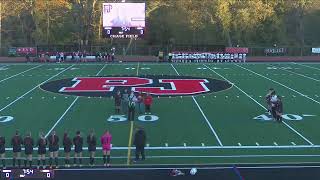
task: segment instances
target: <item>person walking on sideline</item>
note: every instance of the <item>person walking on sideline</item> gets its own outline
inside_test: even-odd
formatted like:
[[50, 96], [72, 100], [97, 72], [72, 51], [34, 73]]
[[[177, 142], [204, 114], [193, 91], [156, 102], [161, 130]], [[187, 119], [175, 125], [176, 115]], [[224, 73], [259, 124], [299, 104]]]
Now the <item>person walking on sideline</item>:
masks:
[[103, 158], [104, 166], [108, 166], [109, 168], [110, 164], [110, 154], [112, 146], [111, 144], [112, 138], [112, 136], [108, 130], [107, 129], [103, 135], [102, 134], [101, 141], [103, 152]]

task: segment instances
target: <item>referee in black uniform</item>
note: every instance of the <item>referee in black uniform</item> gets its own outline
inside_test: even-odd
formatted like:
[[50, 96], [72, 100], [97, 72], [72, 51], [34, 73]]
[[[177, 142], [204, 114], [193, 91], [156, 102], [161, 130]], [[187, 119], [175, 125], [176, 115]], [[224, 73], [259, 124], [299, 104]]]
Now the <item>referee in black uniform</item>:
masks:
[[11, 140], [11, 144], [13, 148], [13, 167], [15, 167], [16, 163], [16, 159], [18, 159], [18, 165], [20, 168], [21, 164], [21, 158], [20, 160], [21, 152], [21, 148], [23, 141], [20, 135], [19, 136], [19, 131], [16, 131], [15, 135], [14, 136]]
[[31, 136], [31, 133], [29, 132], [24, 139], [23, 143], [25, 148], [25, 152], [26, 158], [24, 161], [24, 166], [27, 167], [27, 162], [29, 162], [29, 168], [33, 167], [32, 166], [32, 158], [33, 150], [34, 142]]
[[5, 137], [1, 136], [0, 137], [0, 157], [2, 161], [2, 168], [5, 168], [6, 167], [5, 162]]
[[40, 166], [40, 161], [42, 161], [42, 165], [44, 169], [45, 167], [45, 161], [46, 151], [47, 141], [45, 137], [43, 132], [42, 132], [38, 135], [40, 136], [37, 143], [38, 149], [38, 165], [37, 167], [39, 170]]
[[53, 131], [51, 135], [47, 138], [49, 143], [49, 149], [50, 155], [49, 164], [51, 169], [52, 167], [52, 161], [54, 157], [55, 159], [56, 169], [58, 166], [58, 159], [59, 143], [59, 137], [57, 136], [55, 131]]
[[88, 150], [90, 155], [90, 166], [93, 166], [94, 165], [94, 161], [96, 149], [96, 145], [97, 143], [96, 138], [94, 134], [94, 132], [95, 131], [91, 130], [89, 135], [87, 137]]
[[67, 132], [65, 132], [64, 135], [63, 140], [63, 144], [65, 156], [65, 167], [70, 167], [70, 154], [71, 150], [72, 142]]
[[82, 139], [81, 134], [79, 130], [78, 132], [77, 130], [76, 135], [73, 139], [73, 143], [75, 147], [74, 164], [75, 167], [77, 160], [76, 162], [77, 158], [79, 161], [79, 165], [81, 168], [82, 164], [82, 159], [83, 143], [83, 137]]

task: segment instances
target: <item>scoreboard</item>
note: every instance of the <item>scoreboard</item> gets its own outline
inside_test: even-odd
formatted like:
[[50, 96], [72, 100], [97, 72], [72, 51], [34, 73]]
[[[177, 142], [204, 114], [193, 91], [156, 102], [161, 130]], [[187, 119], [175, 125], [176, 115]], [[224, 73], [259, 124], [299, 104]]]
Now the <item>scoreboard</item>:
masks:
[[145, 23], [146, 3], [103, 3], [103, 37], [110, 38], [136, 38], [143, 37], [145, 33]]
[[33, 178], [40, 179], [53, 179], [54, 177], [54, 171], [50, 169], [45, 169], [41, 170], [37, 169], [4, 169], [2, 170], [1, 171], [1, 179], [17, 179], [24, 178], [26, 179], [30, 178], [35, 179]]

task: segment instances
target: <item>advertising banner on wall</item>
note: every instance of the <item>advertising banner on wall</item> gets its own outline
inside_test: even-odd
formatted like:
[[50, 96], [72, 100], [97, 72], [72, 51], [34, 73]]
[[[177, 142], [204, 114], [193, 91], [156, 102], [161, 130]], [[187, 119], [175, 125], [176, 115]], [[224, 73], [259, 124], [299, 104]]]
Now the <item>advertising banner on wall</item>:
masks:
[[320, 54], [320, 48], [312, 48], [312, 53], [319, 54]]
[[244, 47], [226, 47], [225, 52], [228, 53], [243, 53], [248, 54], [249, 51], [248, 48]]
[[288, 51], [287, 50], [286, 48], [265, 48], [264, 51], [264, 53], [268, 55], [269, 54], [274, 54], [272, 55], [279, 54], [284, 54]]
[[246, 53], [230, 53], [210, 52], [173, 52], [172, 55], [172, 62], [226, 62], [231, 61], [229, 62], [241, 61], [245, 61], [246, 59]]

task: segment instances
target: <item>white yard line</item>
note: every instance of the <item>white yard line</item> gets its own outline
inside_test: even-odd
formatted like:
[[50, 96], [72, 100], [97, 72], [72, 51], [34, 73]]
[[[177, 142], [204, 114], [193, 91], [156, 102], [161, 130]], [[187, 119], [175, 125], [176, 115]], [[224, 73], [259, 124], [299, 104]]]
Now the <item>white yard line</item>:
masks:
[[[224, 146], [223, 145], [219, 137], [209, 121], [204, 113], [202, 109], [196, 100], [194, 96], [192, 96], [192, 98], [194, 102], [198, 108], [202, 115], [204, 119], [205, 119], [207, 124], [211, 130], [211, 131], [214, 135], [220, 146]], [[172, 63], [171, 66], [174, 70], [179, 77], [180, 75], [179, 73], [176, 69]]]
[[72, 65], [56, 74], [48, 79], [42, 82], [34, 87], [30, 90], [25, 93], [17, 98], [13, 101], [9, 103], [9, 104], [4, 107], [0, 109], [0, 112], [9, 107], [21, 99], [25, 96], [27, 95], [36, 89], [43, 84], [58, 76], [64, 72], [68, 70], [74, 66], [75, 65]]
[[[300, 66], [306, 67], [317, 70], [320, 70], [320, 68], [313, 67], [308, 65], [296, 63], [294, 62], [292, 63]], [[318, 64], [320, 64], [319, 62]]]
[[308, 79], [310, 79], [314, 81], [320, 82], [320, 80], [307, 76], [302, 74], [291, 71], [285, 69], [281, 69], [287, 72], [295, 74], [299, 76], [304, 77]]
[[[230, 83], [240, 91], [253, 101], [265, 110], [267, 111], [267, 108], [266, 108], [256, 100], [236, 85], [228, 80], [228, 79], [218, 73], [217, 72], [206, 65], [203, 65], [213, 72], [219, 76], [223, 79]], [[285, 126], [286, 126], [299, 136], [311, 145], [315, 145], [313, 143], [292, 127], [284, 121], [282, 121]]]
[[1, 80], [0, 79], [0, 83], [12, 78], [27, 72], [42, 66], [44, 65], [40, 65], [35, 67], [34, 67], [26, 70], [17, 74], [11, 76]]
[[304, 97], [318, 104], [320, 104], [320, 102], [302, 93], [287, 86], [279, 82], [267, 77], [249, 69], [243, 67], [237, 64], [234, 65], [237, 66], [252, 73], [256, 75], [264, 78], [271, 81], [284, 87]]
[[[65, 111], [55, 123], [47, 133], [45, 136], [46, 137], [48, 137], [50, 134], [54, 129], [60, 122], [65, 116], [74, 105], [77, 101], [78, 101], [79, 97], [78, 95]], [[95, 76], [97, 76], [103, 71], [107, 64], [105, 64]]]
[[65, 111], [56, 122], [52, 127], [47, 133], [45, 136], [47, 138], [54, 129], [64, 117], [69, 111], [77, 101], [79, 98], [79, 96], [75, 98], [75, 99], [69, 106]]

